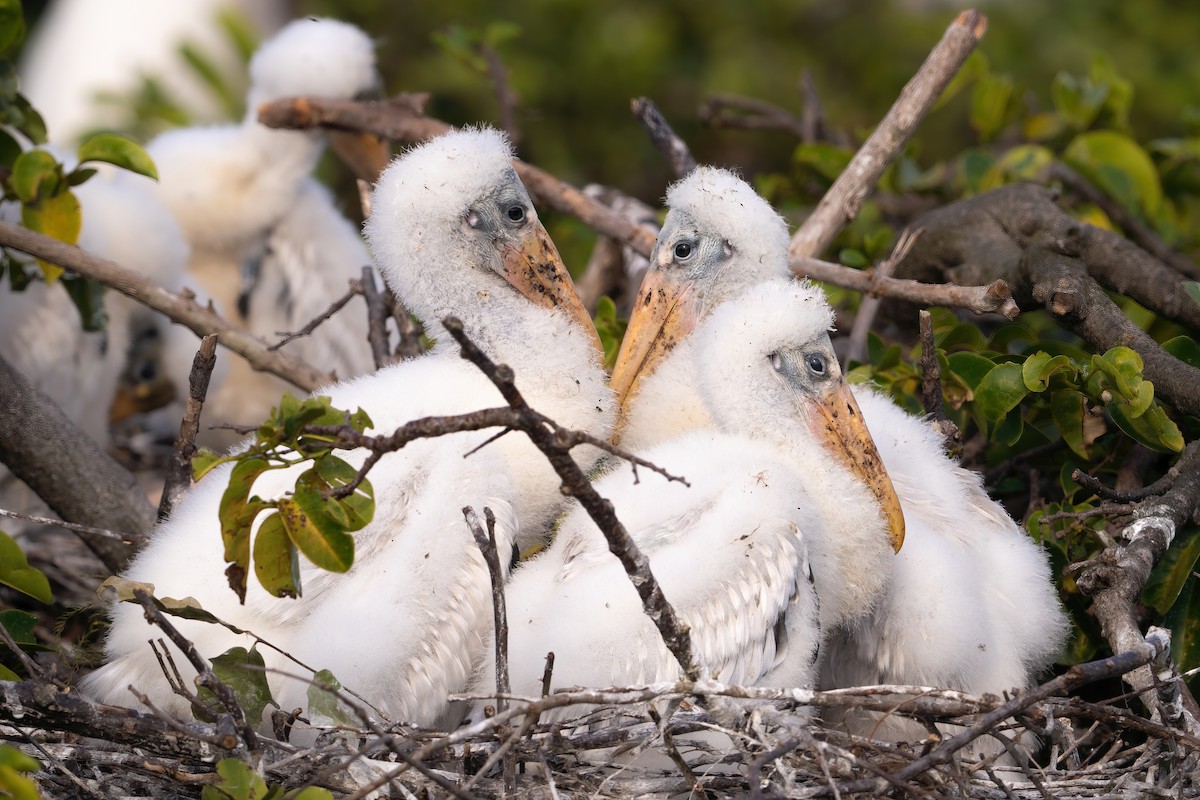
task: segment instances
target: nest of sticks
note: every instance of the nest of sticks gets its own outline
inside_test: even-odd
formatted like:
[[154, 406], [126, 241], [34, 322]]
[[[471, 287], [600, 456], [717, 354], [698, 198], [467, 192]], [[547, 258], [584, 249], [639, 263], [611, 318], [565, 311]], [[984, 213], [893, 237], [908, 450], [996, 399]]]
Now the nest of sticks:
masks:
[[[0, 684], [0, 736], [45, 765], [35, 777], [44, 798], [109, 797], [194, 798], [221, 780], [217, 764], [224, 759], [239, 759], [273, 785], [289, 792], [316, 785], [343, 797], [713, 797], [744, 794], [752, 797], [1062, 798], [1200, 798], [1200, 742], [1179, 703], [1179, 677], [1169, 666], [1169, 637], [1154, 629], [1140, 648], [1077, 666], [1029, 691], [1006, 699], [919, 687], [879, 686], [820, 692], [728, 686], [705, 680], [616, 689], [556, 691], [538, 698], [494, 697], [485, 719], [447, 732], [376, 723], [358, 698], [337, 691], [343, 720], [309, 720], [323, 732], [307, 745], [288, 740], [294, 718], [277, 711], [273, 738], [253, 732], [234, 700], [214, 723], [175, 720], [151, 708], [144, 712], [96, 704], [39, 668], [36, 680]], [[919, 722], [929, 733], [923, 741], [898, 744], [850, 734], [821, 720], [845, 712], [895, 715]], [[1120, 692], [1122, 676], [1147, 665], [1156, 676], [1153, 718], [1141, 712], [1138, 697]]]

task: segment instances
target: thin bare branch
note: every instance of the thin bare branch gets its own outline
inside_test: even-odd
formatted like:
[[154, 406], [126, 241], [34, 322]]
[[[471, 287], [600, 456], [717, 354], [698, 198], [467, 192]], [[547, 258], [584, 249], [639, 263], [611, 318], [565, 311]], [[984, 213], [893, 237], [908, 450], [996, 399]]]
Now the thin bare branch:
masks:
[[244, 357], [255, 369], [272, 373], [307, 392], [334, 381], [334, 376], [321, 372], [293, 357], [270, 351], [262, 341], [230, 324], [210, 308], [201, 307], [190, 295], [172, 293], [156, 285], [142, 275], [80, 249], [14, 224], [0, 221], [0, 246], [9, 247], [57, 265], [103, 284], [161, 313], [190, 329], [200, 336], [219, 334], [220, 344]]
[[949, 82], [962, 66], [986, 31], [988, 19], [977, 11], [969, 10], [959, 14], [882, 120], [811, 214], [793, 235], [789, 249], [793, 269], [804, 275], [802, 258], [818, 256], [831, 244], [846, 223], [855, 218], [870, 191], [888, 166], [910, 138]]
[[673, 130], [652, 100], [646, 97], [639, 97], [631, 100], [631, 110], [646, 129], [652, 143], [667, 159], [676, 178], [682, 178], [696, 168], [697, 163], [688, 146]]
[[191, 461], [196, 451], [195, 439], [199, 430], [200, 417], [209, 386], [211, 375], [216, 363], [217, 335], [208, 335], [203, 338], [193, 362], [189, 378], [189, 392], [178, 436], [175, 441], [166, 469], [163, 491], [158, 509], [158, 520], [166, 519], [192, 483]]
[[295, 340], [311, 334], [322, 324], [327, 321], [340, 310], [356, 296], [363, 294], [363, 290], [357, 281], [350, 281], [350, 287], [346, 293], [331, 303], [328, 308], [297, 331], [291, 332], [277, 331], [275, 335], [283, 337], [280, 341], [268, 346], [268, 351], [275, 352]]

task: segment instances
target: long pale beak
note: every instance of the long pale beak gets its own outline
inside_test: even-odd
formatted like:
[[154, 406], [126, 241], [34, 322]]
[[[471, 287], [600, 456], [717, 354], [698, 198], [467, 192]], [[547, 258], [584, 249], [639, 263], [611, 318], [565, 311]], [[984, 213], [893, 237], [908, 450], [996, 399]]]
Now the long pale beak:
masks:
[[390, 146], [386, 140], [374, 134], [363, 132], [330, 130], [328, 134], [328, 140], [333, 151], [350, 169], [356, 177], [374, 184], [383, 170], [389, 163], [391, 156]]
[[905, 525], [901, 506], [892, 483], [884, 468], [881, 457], [866, 426], [858, 405], [846, 382], [840, 379], [821, 393], [813, 404], [818, 413], [808, 416], [810, 428], [826, 448], [847, 468], [865, 483], [880, 503], [884, 518], [889, 527], [890, 541], [895, 551], [899, 551], [904, 541]]
[[516, 245], [505, 242], [500, 247], [504, 278], [525, 297], [539, 306], [564, 311], [579, 328], [590, 336], [598, 364], [604, 364], [603, 348], [591, 318], [576, 293], [573, 282], [553, 242], [540, 222], [533, 222], [523, 228]]
[[658, 364], [695, 326], [700, 318], [693, 299], [693, 287], [689, 282], [670, 279], [663, 270], [651, 269], [644, 277], [610, 380], [610, 386], [616, 394], [619, 405], [623, 409], [633, 397], [640, 379], [651, 375]]

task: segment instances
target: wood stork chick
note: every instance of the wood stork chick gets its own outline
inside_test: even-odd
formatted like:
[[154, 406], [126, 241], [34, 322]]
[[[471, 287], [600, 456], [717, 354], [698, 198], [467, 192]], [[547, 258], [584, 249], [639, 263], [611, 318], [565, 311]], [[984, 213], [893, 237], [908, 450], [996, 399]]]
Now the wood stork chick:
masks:
[[[104, 291], [102, 302], [108, 319], [102, 331], [85, 332], [78, 312], [64, 287], [35, 280], [19, 293], [12, 290], [6, 280], [0, 288], [0, 355], [22, 371], [38, 389], [47, 394], [76, 426], [103, 446], [109, 443], [109, 418], [121, 375], [151, 337], [179, 351], [194, 351], [199, 341], [189, 330], [172, 325], [156, 312], [113, 290]], [[169, 291], [179, 290], [190, 251], [176, 223], [147, 190], [148, 181], [138, 176], [104, 170], [73, 190], [82, 208], [82, 226], [78, 243], [81, 248], [138, 272]], [[3, 470], [0, 507], [39, 514], [44, 507], [25, 486]], [[181, 369], [170, 371], [165, 377], [177, 394], [186, 394], [189, 355]], [[5, 527], [10, 531], [21, 526], [6, 520]]]
[[[155, 584], [161, 596], [193, 596], [217, 616], [261, 635], [316, 669], [327, 668], [391, 719], [433, 725], [447, 712], [447, 693], [463, 690], [481, 655], [491, 613], [489, 575], [460, 512], [465, 505], [492, 508], [501, 552], [536, 541], [563, 501], [552, 468], [524, 437], [507, 436], [464, 459], [495, 432], [483, 431], [420, 441], [383, 458], [370, 475], [377, 503], [373, 522], [356, 535], [356, 561], [348, 574], [339, 576], [304, 567], [301, 599], [277, 601], [252, 583], [243, 607], [226, 585], [217, 512], [228, 471], [218, 472], [196, 486], [130, 567], [126, 577]], [[383, 174], [376, 189], [367, 235], [393, 289], [423, 320], [437, 344], [431, 353], [325, 389], [337, 407], [367, 409], [378, 432], [388, 432], [411, 419], [504, 405], [499, 392], [465, 360], [436, 319], [453, 312], [484, 351], [515, 370], [517, 385], [532, 405], [565, 425], [606, 436], [612, 427], [612, 408], [591, 323], [511, 163], [512, 154], [502, 135], [488, 129], [450, 133], [408, 152]], [[169, 690], [145, 641], [149, 632], [139, 608], [116, 606], [106, 650], [110, 663], [87, 679], [86, 689], [101, 699], [129, 705], [131, 683], [175, 714], [187, 711]], [[248, 642], [218, 626], [176, 621], [205, 657]], [[306, 706], [307, 683], [270, 675], [273, 693], [284, 709]], [[263, 497], [278, 496], [293, 484], [297, 473], [282, 471], [260, 477], [252, 491]], [[265, 650], [266, 665], [296, 671], [296, 666]], [[352, 450], [346, 460], [360, 464], [366, 453]]]
[[[1069, 627], [1050, 576], [1046, 555], [983, 490], [979, 477], [945, 457], [933, 428], [864, 386], [854, 392], [901, 502], [906, 529], [905, 548], [898, 553], [888, 591], [871, 615], [834, 633], [822, 666], [824, 686], [835, 687], [880, 683], [931, 685], [981, 693], [1025, 687], [1058, 653]], [[695, 367], [672, 352], [712, 307], [751, 284], [788, 277], [786, 224], [750, 187], [730, 172], [702, 166], [668, 190], [669, 209], [611, 381], [623, 406], [623, 444], [641, 448], [688, 430], [715, 424], [702, 402]], [[877, 734], [908, 737], [912, 729], [883, 727]], [[875, 719], [856, 730], [874, 730]]]
[[[895, 526], [897, 501], [839, 370], [828, 334], [832, 313], [817, 289], [807, 285], [775, 280], [722, 305], [672, 355], [692, 363], [700, 400], [715, 423], [715, 430], [695, 430], [644, 451], [644, 458], [690, 480], [689, 486], [644, 473], [638, 483], [628, 470], [616, 469], [596, 483], [648, 559], [666, 597], [690, 626], [694, 656], [711, 677], [734, 684], [813, 688], [821, 633], [867, 615], [885, 588], [904, 532]], [[516, 694], [537, 695], [547, 651], [555, 652], [554, 685], [613, 686], [672, 680], [681, 673], [604, 538], [580, 507], [567, 516], [548, 550], [517, 569], [506, 589], [511, 680]]]
[[[336, 208], [330, 193], [309, 175], [325, 145], [318, 132], [271, 129], [257, 122], [257, 109], [263, 102], [298, 95], [350, 98], [376, 85], [373, 42], [358, 28], [335, 20], [311, 18], [293, 21], [262, 45], [251, 61], [247, 114], [240, 124], [183, 129], [162, 134], [147, 146], [160, 172], [159, 194], [184, 231], [194, 251], [188, 271], [230, 321], [268, 341], [301, 328], [327, 308], [371, 260], [356, 229]], [[370, 370], [373, 365], [366, 339], [365, 302], [359, 297], [308, 336], [287, 344], [283, 350], [345, 379]], [[289, 385], [268, 373], [255, 372], [242, 359], [234, 359], [230, 375], [210, 392], [204, 414], [209, 422], [255, 423], [263, 419]], [[205, 430], [200, 441], [211, 446], [232, 445], [237, 434]]]

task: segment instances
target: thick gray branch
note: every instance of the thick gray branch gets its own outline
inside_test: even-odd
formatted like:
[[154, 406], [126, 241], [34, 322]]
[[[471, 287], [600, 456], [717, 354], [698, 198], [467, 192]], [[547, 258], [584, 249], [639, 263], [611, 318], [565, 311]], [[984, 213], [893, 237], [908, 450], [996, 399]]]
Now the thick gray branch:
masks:
[[0, 460], [35, 492], [64, 520], [90, 526], [124, 532], [130, 536], [128, 542], [80, 532], [80, 536], [112, 572], [117, 572], [126, 565], [155, 522], [156, 513], [136, 479], [66, 417], [53, 401], [34, 387], [24, 375], [5, 360], [0, 359], [0, 444]]

